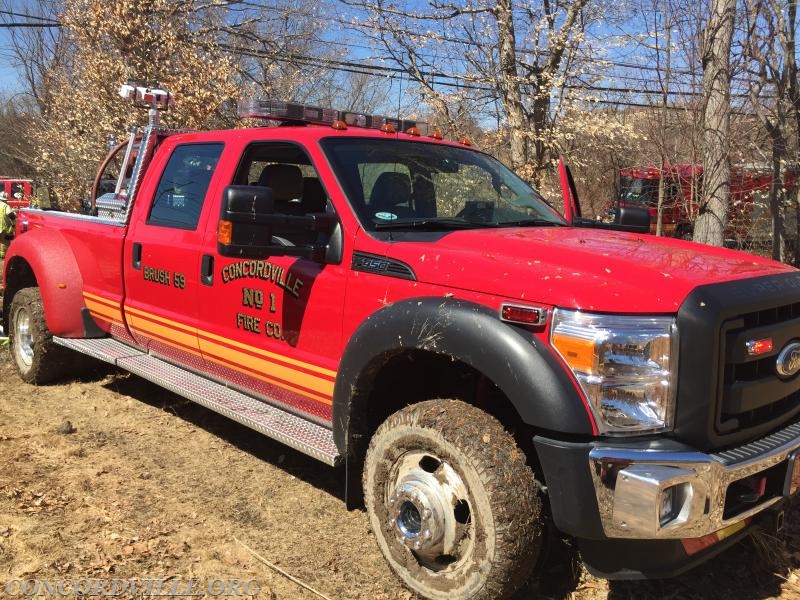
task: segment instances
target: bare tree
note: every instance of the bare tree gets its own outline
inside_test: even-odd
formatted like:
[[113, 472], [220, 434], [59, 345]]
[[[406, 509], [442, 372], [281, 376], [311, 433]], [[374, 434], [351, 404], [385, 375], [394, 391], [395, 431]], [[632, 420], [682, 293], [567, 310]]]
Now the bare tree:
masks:
[[510, 147], [510, 164], [519, 172], [537, 182], [554, 155], [553, 131], [554, 119], [553, 93], [562, 90], [571, 64], [584, 41], [583, 30], [587, 17], [583, 12], [589, 0], [547, 0], [540, 2], [529, 0], [472, 0], [462, 3], [429, 0], [427, 6], [413, 9], [403, 9], [385, 0], [341, 0], [348, 5], [366, 11], [370, 16], [361, 22], [362, 33], [382, 46], [391, 61], [400, 65], [418, 86], [436, 111], [452, 122], [458, 117], [451, 108], [455, 104], [462, 104], [466, 96], [475, 104], [497, 102], [500, 107]]
[[0, 110], [0, 138], [4, 140], [0, 147], [0, 173], [18, 176], [35, 176], [39, 171], [31, 138], [31, 134], [39, 125], [43, 111], [52, 97], [54, 85], [52, 74], [68, 67], [70, 54], [67, 50], [67, 41], [57, 21], [59, 3], [55, 0], [31, 0], [27, 2], [0, 0], [0, 9], [5, 18], [0, 21], [23, 21], [36, 27], [8, 28], [8, 44], [0, 50], [4, 56], [17, 70], [20, 76], [14, 93], [0, 99], [3, 104]]
[[730, 54], [736, 11], [736, 0], [712, 0], [710, 16], [704, 34], [703, 73], [703, 89], [705, 102], [704, 119], [704, 166], [701, 210], [695, 225], [694, 236], [695, 241], [718, 246], [723, 246], [730, 192], [730, 117], [731, 113], [730, 94], [731, 75], [730, 70]]

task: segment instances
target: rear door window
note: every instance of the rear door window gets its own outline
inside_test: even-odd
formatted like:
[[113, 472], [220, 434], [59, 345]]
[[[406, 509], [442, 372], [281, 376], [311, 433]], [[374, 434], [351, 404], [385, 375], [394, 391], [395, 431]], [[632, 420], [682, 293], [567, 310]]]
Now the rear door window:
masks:
[[221, 142], [211, 144], [190, 144], [177, 146], [170, 157], [156, 191], [147, 224], [190, 230], [196, 229], [209, 185], [223, 148]]

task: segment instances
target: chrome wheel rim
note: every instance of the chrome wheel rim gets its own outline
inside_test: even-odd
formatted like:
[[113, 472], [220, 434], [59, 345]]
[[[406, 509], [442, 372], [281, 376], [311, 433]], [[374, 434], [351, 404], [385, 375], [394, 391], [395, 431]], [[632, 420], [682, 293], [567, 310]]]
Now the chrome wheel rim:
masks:
[[29, 367], [32, 365], [34, 356], [33, 339], [30, 313], [26, 310], [21, 308], [17, 311], [14, 322], [14, 334], [15, 338], [14, 349], [15, 355], [20, 364]]
[[411, 551], [419, 563], [428, 568], [437, 571], [453, 566], [469, 554], [474, 542], [474, 529], [472, 521], [472, 510], [467, 488], [462, 479], [449, 463], [428, 452], [412, 451], [402, 455], [392, 468], [387, 488], [386, 504], [391, 528], [397, 541]]

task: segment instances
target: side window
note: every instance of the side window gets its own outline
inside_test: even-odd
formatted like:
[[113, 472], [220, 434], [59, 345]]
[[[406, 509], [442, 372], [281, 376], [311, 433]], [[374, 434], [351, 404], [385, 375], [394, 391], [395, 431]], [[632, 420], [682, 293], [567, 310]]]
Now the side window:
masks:
[[196, 228], [210, 182], [223, 148], [223, 143], [212, 144], [189, 144], [176, 147], [167, 163], [156, 191], [147, 224], [192, 230]]
[[11, 187], [11, 191], [10, 198], [19, 200], [23, 198], [24, 194], [24, 187], [22, 183], [12, 183]]
[[[329, 210], [328, 198], [317, 172], [305, 150], [299, 145], [281, 142], [254, 144], [247, 149], [234, 177], [234, 184], [260, 186], [271, 188], [275, 213], [298, 216], [308, 214], [325, 212]], [[283, 241], [296, 245], [306, 245], [316, 241], [317, 234], [302, 227], [288, 225], [282, 229]]]

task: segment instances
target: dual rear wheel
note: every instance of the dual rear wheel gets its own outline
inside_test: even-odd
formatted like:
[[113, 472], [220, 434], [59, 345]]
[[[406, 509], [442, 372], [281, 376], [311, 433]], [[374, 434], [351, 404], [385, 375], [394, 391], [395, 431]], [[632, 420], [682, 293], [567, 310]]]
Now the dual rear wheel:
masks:
[[53, 381], [66, 375], [79, 356], [69, 350], [54, 343], [46, 322], [39, 287], [30, 287], [19, 290], [12, 299], [9, 316], [9, 344], [11, 353], [21, 378], [29, 384], [43, 384]]

